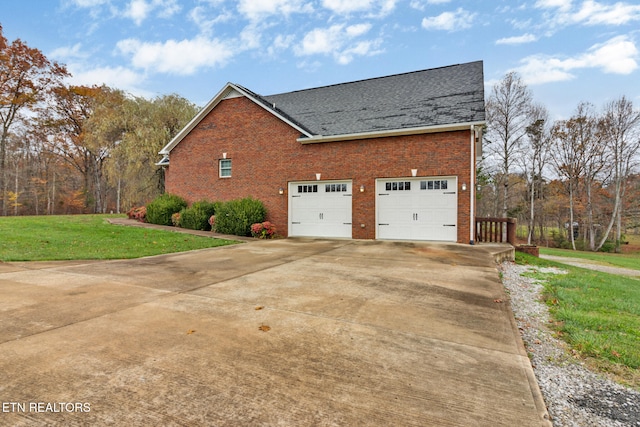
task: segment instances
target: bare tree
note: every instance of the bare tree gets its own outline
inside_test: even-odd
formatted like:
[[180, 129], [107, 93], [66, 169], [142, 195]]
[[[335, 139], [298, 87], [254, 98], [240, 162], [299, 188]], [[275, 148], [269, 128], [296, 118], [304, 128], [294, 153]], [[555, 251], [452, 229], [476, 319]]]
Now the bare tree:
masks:
[[576, 124], [576, 129], [584, 162], [582, 178], [584, 185], [586, 200], [586, 224], [589, 249], [593, 251], [596, 250], [595, 239], [594, 204], [594, 188], [599, 184], [597, 179], [605, 166], [605, 151], [601, 139], [601, 135], [598, 129], [598, 119], [593, 110], [593, 106], [588, 103], [581, 103], [578, 107], [574, 120]]
[[583, 157], [584, 155], [580, 144], [579, 131], [576, 129], [578, 125], [574, 119], [555, 122], [552, 131], [552, 136], [554, 143], [554, 149], [552, 152], [552, 162], [558, 175], [563, 178], [568, 191], [569, 201], [569, 224], [568, 222], [569, 237], [573, 250], [576, 250], [574, 234], [573, 235], [574, 217], [574, 211], [575, 195], [584, 164]]
[[[541, 200], [544, 178], [543, 174], [550, 158], [551, 140], [548, 122], [548, 112], [544, 106], [538, 105], [534, 105], [531, 110], [531, 123], [526, 130], [528, 138], [528, 143], [521, 158], [522, 162], [522, 166], [528, 181], [529, 208], [528, 229], [527, 241], [529, 245], [532, 243], [536, 222], [536, 200]], [[541, 231], [540, 239], [544, 238]]]
[[530, 113], [532, 98], [530, 91], [522, 81], [518, 73], [510, 72], [499, 82], [494, 86], [491, 94], [486, 104], [487, 124], [487, 132], [485, 139], [488, 143], [488, 151], [494, 158], [499, 174], [499, 183], [502, 187], [503, 198], [502, 209], [502, 216], [507, 218], [509, 209], [509, 176], [512, 171], [512, 167], [521, 151], [523, 140], [527, 133], [527, 128], [530, 124]]
[[613, 213], [601, 240], [595, 250], [599, 250], [604, 245], [615, 222], [616, 226], [616, 251], [619, 252], [622, 226], [621, 222], [626, 185], [638, 160], [637, 156], [640, 151], [640, 112], [634, 109], [631, 101], [624, 97], [609, 103], [604, 107], [604, 116], [601, 122], [601, 131], [610, 158], [611, 172], [611, 179], [614, 192], [614, 202]]

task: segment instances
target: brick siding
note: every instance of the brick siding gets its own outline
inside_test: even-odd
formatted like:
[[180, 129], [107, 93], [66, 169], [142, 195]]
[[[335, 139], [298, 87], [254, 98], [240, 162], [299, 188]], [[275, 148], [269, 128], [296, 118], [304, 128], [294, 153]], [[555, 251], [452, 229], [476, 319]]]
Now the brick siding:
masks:
[[[375, 239], [375, 178], [411, 177], [411, 169], [418, 169], [418, 177], [437, 176], [457, 176], [459, 187], [463, 182], [470, 183], [470, 130], [351, 141], [302, 144], [296, 141], [301, 133], [244, 97], [223, 100], [171, 151], [169, 167], [166, 174], [166, 191], [184, 197], [189, 203], [200, 200], [223, 201], [250, 196], [263, 201], [268, 211], [268, 219], [276, 225], [279, 234], [287, 236], [288, 223], [287, 219], [288, 183], [294, 181], [316, 181], [316, 173], [321, 173], [321, 180], [352, 180], [353, 184], [353, 239]], [[469, 193], [458, 190], [458, 242], [469, 243], [470, 209]], [[224, 153], [232, 162], [232, 177], [219, 178], [218, 163]], [[362, 193], [357, 190], [363, 184], [367, 190]], [[280, 187], [286, 191], [284, 195], [279, 194]]]

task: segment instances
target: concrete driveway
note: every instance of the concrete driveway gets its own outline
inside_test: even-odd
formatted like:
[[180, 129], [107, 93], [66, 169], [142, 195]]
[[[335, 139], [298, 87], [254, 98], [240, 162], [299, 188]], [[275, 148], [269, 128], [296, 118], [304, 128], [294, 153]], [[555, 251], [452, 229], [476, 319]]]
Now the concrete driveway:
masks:
[[288, 239], [253, 243], [125, 261], [24, 263], [0, 263], [0, 425], [202, 425], [355, 426], [360, 425], [437, 426], [550, 426], [533, 372], [521, 342], [490, 251], [483, 246], [356, 241]]

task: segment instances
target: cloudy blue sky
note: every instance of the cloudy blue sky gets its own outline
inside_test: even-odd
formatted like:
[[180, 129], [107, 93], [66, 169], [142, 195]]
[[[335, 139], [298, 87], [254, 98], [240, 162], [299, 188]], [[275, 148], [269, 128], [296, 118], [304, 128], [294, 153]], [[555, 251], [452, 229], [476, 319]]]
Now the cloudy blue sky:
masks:
[[76, 84], [105, 84], [145, 97], [176, 93], [202, 106], [230, 80], [264, 95], [474, 61], [483, 59], [487, 97], [494, 83], [512, 69], [519, 72], [539, 103], [545, 104], [555, 119], [569, 116], [580, 101], [590, 101], [599, 108], [607, 101], [625, 95], [640, 108], [640, 6], [637, 0], [604, 1], [562, 0], [120, 0], [4, 0], [0, 8], [0, 23], [9, 42], [19, 37], [51, 58], [66, 64]]

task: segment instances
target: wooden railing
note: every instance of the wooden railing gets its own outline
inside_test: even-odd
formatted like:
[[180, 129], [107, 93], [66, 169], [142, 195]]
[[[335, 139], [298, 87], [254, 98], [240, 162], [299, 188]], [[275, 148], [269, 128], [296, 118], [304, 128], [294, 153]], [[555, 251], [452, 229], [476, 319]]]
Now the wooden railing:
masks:
[[475, 217], [476, 237], [476, 242], [481, 243], [493, 242], [498, 243], [503, 243], [505, 242], [515, 246], [516, 218], [483, 218]]

